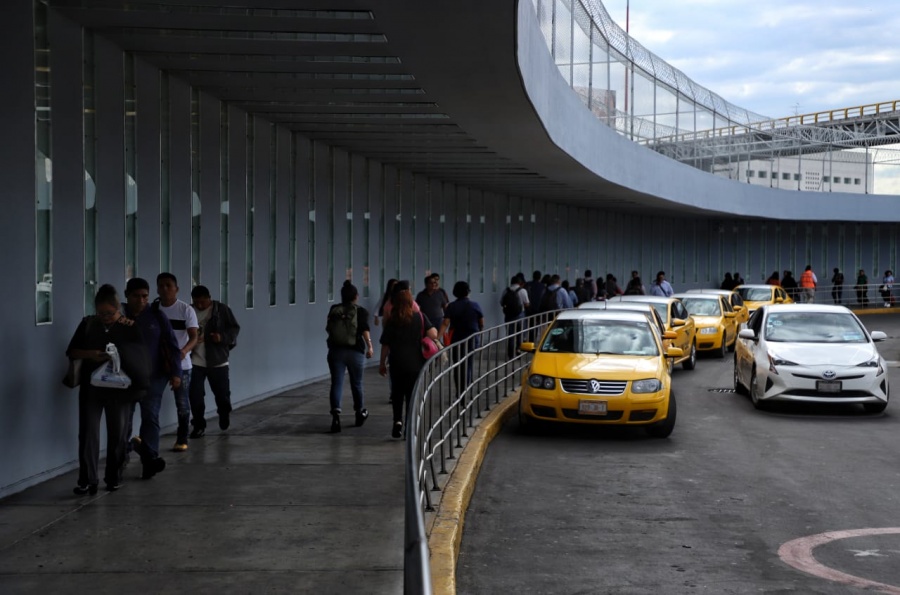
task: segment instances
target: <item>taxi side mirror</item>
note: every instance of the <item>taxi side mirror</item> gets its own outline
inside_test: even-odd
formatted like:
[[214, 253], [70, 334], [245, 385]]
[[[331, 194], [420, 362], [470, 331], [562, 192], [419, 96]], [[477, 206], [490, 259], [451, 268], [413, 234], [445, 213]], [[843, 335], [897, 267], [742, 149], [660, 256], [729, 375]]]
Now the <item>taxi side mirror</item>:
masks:
[[677, 318], [676, 318], [672, 320], [672, 324], [673, 328], [676, 327], [684, 326], [686, 324], [686, 320]]
[[774, 300], [774, 303], [783, 303], [784, 301], [784, 299], [780, 297], [776, 297]]
[[684, 353], [683, 349], [676, 347], [669, 347], [666, 351], [666, 357], [671, 358], [678, 358], [683, 357]]
[[725, 318], [733, 318], [736, 316], [735, 312], [725, 312], [724, 315]]
[[666, 330], [663, 335], [663, 339], [668, 340], [678, 339], [677, 338], [678, 336], [676, 332], [671, 330]]
[[744, 307], [741, 305], [734, 305], [732, 306], [735, 312], [739, 312], [743, 311]]
[[535, 350], [535, 344], [532, 342], [524, 342], [520, 344], [519, 350], [523, 352], [533, 353]]

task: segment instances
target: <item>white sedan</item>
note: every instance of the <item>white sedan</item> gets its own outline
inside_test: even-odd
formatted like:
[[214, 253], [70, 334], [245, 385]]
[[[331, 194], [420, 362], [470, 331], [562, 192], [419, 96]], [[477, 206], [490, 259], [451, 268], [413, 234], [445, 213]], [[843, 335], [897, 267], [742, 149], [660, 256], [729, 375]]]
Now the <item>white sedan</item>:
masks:
[[751, 317], [746, 328], [739, 333], [734, 362], [734, 387], [739, 392], [749, 394], [755, 407], [760, 408], [771, 401], [790, 401], [820, 403], [861, 403], [867, 412], [876, 413], [884, 411], [890, 398], [886, 362], [876, 348], [874, 342], [886, 339], [885, 333], [876, 330], [870, 334], [855, 315], [846, 307], [834, 305], [778, 305], [762, 305]]

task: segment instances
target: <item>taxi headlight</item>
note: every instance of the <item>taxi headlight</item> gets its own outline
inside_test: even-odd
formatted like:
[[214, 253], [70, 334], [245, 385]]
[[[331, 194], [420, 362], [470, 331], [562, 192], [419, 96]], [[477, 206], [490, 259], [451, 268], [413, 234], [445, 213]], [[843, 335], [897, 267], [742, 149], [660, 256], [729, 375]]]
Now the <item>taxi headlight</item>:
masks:
[[640, 394], [643, 393], [652, 393], [660, 391], [662, 388], [662, 384], [660, 380], [654, 378], [652, 379], [646, 379], [633, 381], [632, 386], [632, 392]]
[[552, 377], [545, 376], [538, 374], [532, 374], [528, 380], [529, 386], [540, 389], [549, 390], [555, 390], [555, 379]]
[[716, 327], [706, 327], [698, 330], [698, 333], [703, 335], [712, 334], [717, 334], [718, 332], [718, 328]]

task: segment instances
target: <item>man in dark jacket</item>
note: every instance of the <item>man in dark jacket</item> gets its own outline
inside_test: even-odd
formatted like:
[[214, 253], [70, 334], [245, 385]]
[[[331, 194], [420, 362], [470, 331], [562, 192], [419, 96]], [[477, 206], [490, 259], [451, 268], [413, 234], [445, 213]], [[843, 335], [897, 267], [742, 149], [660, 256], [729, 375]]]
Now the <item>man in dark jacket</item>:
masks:
[[207, 287], [199, 285], [192, 289], [191, 294], [199, 325], [198, 342], [191, 354], [193, 369], [189, 390], [193, 430], [190, 436], [192, 439], [201, 438], [205, 433], [206, 426], [205, 413], [205, 382], [208, 378], [216, 403], [220, 429], [227, 430], [230, 424], [230, 414], [232, 410], [229, 373], [229, 352], [235, 346], [240, 327], [228, 305], [212, 299]]

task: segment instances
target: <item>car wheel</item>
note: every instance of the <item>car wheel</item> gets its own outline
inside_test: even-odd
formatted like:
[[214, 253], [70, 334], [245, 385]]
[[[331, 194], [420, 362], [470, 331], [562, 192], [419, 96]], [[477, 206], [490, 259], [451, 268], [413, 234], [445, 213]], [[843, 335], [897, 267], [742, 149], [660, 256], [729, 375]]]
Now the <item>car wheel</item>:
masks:
[[734, 361], [734, 370], [733, 377], [734, 389], [736, 393], [745, 395], [748, 394], [747, 388], [743, 386], [740, 381], [739, 376], [739, 368], [738, 363], [737, 356], [735, 356]]
[[765, 408], [765, 403], [761, 400], [757, 380], [757, 376], [754, 369], [751, 373], [749, 391], [752, 404], [757, 409], [761, 410]]
[[691, 349], [689, 357], [684, 361], [682, 365], [684, 370], [691, 370], [695, 369], [697, 358], [697, 353], [696, 342], [692, 342]]
[[670, 436], [674, 428], [677, 414], [677, 409], [674, 391], [670, 391], [669, 402], [667, 415], [665, 419], [647, 427], [647, 432], [651, 437], [658, 438], [666, 438]]
[[887, 406], [887, 402], [883, 402], [881, 403], [864, 403], [863, 405], [866, 412], [874, 414], [881, 413], [885, 410]]
[[716, 353], [716, 357], [721, 358], [725, 358], [727, 353], [727, 348], [725, 340], [726, 340], [726, 336], [724, 332], [723, 334], [722, 342], [719, 349]]

